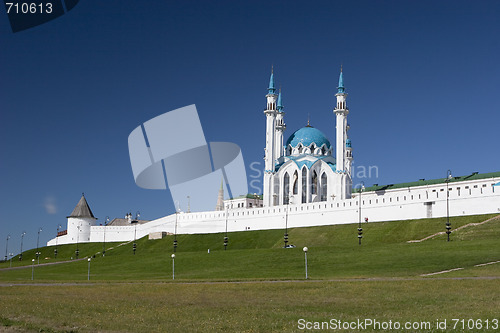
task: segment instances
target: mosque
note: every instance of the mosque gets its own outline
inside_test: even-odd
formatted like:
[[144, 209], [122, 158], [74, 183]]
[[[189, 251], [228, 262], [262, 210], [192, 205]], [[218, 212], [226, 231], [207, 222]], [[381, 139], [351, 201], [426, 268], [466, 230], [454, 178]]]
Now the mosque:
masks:
[[309, 125], [294, 132], [283, 146], [283, 136], [285, 128], [283, 108], [281, 94], [276, 95], [275, 90], [274, 73], [271, 74], [267, 97], [267, 107], [264, 112], [266, 116], [266, 136], [263, 199], [264, 207], [331, 201], [338, 199], [342, 200], [351, 198], [352, 186], [351, 170], [353, 157], [351, 142], [347, 135], [348, 129], [347, 116], [349, 112], [343, 80], [343, 74], [341, 69], [336, 97], [337, 101], [334, 111], [336, 118], [336, 140], [335, 159], [333, 155], [333, 147], [325, 135], [319, 130]]
[[222, 184], [220, 189], [214, 211], [196, 212], [179, 212], [151, 221], [135, 219], [128, 213], [124, 219], [118, 219], [99, 225], [83, 195], [72, 213], [68, 216], [67, 229], [59, 232], [56, 238], [49, 241], [47, 246], [83, 242], [128, 242], [148, 235], [150, 239], [161, 238], [168, 234], [214, 233], [253, 230], [278, 229], [326, 225], [415, 219], [436, 217], [500, 213], [500, 172], [485, 173], [481, 174], [474, 172], [468, 175], [455, 177], [448, 173], [448, 177], [430, 180], [421, 179], [412, 182], [353, 189], [352, 174], [353, 151], [351, 141], [348, 137], [349, 126], [347, 119], [349, 111], [341, 68], [336, 95], [336, 104], [333, 110], [336, 120], [336, 135], [335, 150], [329, 139], [322, 132], [308, 124], [292, 133], [284, 144], [285, 123], [281, 91], [276, 94], [274, 75], [271, 71], [264, 113], [266, 121], [265, 164], [262, 195], [248, 194], [225, 200]]

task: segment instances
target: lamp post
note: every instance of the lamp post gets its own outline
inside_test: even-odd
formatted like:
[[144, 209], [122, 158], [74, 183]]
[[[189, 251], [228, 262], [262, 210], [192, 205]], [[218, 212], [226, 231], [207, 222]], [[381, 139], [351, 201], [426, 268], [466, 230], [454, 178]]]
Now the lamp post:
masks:
[[305, 247], [303, 249], [305, 256], [305, 279], [308, 279], [308, 273], [307, 256], [308, 249], [309, 248]]
[[90, 268], [91, 258], [88, 258], [88, 282], [90, 279]]
[[108, 224], [110, 219], [109, 216], [106, 216], [105, 220], [104, 224], [105, 223], [104, 227], [103, 236], [103, 246], [102, 255], [104, 258], [105, 254], [105, 249], [106, 237], [105, 239], [106, 235], [106, 230], [107, 224]]
[[284, 243], [284, 248], [287, 248], [288, 238], [288, 208], [289, 210], [288, 203], [285, 207], [286, 211], [285, 218], [285, 226]]
[[136, 240], [136, 232], [139, 216], [140, 218], [140, 212], [138, 211], [137, 210], [136, 215], [135, 219], [131, 222], [134, 223], [134, 237], [133, 250], [133, 254], [135, 255], [137, 247]]
[[79, 239], [80, 229], [80, 225], [78, 225], [77, 228], [78, 232], [77, 233], [77, 239], [75, 255], [76, 259], [78, 259], [79, 255]]
[[284, 248], [287, 248], [288, 246], [288, 220], [289, 204], [293, 202], [293, 196], [294, 195], [290, 196], [289, 200], [286, 200], [287, 203], [285, 207], [285, 225], [284, 242]]
[[40, 254], [39, 249], [39, 239], [40, 233], [42, 230], [41, 226], [38, 231], [37, 242], [37, 253], [36, 251], [37, 264], [39, 264], [39, 258]]
[[[178, 245], [177, 240], [177, 230], [178, 216], [178, 212], [176, 208], [175, 217], [175, 222], [174, 233], [173, 250], [175, 254], [177, 246]], [[174, 258], [173, 256], [172, 258]]]
[[54, 252], [54, 258], [57, 258], [58, 252], [58, 243], [59, 231], [62, 226], [60, 225], [58, 225], [56, 235], [56, 242]]
[[22, 252], [23, 244], [23, 240], [24, 236], [26, 233], [27, 232], [23, 232], [21, 235], [21, 242], [20, 251], [19, 260], [22, 261], [23, 255], [23, 250]]
[[175, 254], [173, 254], [171, 255], [172, 261], [172, 278], [174, 281], [175, 277]]
[[224, 250], [226, 250], [228, 243], [227, 229], [228, 221], [228, 212], [229, 208], [227, 206], [226, 208], [226, 212], [225, 225], [225, 229], [224, 244], [223, 242], [224, 246]]
[[361, 202], [362, 192], [365, 187], [364, 188], [364, 183], [362, 180], [359, 185], [359, 207], [358, 206], [359, 215], [358, 234], [359, 245], [361, 245], [361, 242], [363, 230], [361, 226], [361, 208], [362, 200]]
[[35, 259], [32, 259], [32, 271], [31, 280], [34, 280], [34, 267]]
[[6, 248], [5, 257], [5, 261], [9, 260], [8, 259], [8, 242], [10, 238], [10, 235], [8, 235], [6, 239]]
[[447, 213], [446, 232], [447, 236], [447, 240], [449, 243], [450, 239], [451, 229], [451, 224], [449, 221], [449, 181], [450, 181], [452, 177], [451, 170], [447, 170], [446, 187], [446, 191], [447, 197], [446, 195]]
[[187, 196], [188, 201], [187, 212], [188, 213], [192, 212], [190, 210], [190, 196]]

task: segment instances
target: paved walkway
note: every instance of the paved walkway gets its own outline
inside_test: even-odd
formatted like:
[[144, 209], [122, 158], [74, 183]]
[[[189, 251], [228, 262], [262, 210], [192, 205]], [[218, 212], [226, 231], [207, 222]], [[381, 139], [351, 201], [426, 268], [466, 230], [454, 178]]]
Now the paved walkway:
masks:
[[[482, 222], [476, 223], [470, 223], [462, 226], [455, 229], [451, 230], [451, 232], [457, 231], [462, 229], [474, 226], [482, 225], [482, 224], [498, 219], [500, 219], [500, 215], [499, 215], [492, 218], [486, 220]], [[439, 235], [443, 235], [447, 232], [442, 231], [426, 237], [422, 239], [418, 240], [410, 240], [406, 242], [411, 243], [416, 243], [421, 242], [426, 240], [431, 239]]]

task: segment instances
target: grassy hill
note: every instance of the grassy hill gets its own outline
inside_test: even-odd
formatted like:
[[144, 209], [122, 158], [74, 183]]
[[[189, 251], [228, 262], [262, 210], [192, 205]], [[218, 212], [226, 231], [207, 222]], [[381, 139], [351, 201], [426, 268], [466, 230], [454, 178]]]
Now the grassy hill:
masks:
[[[223, 234], [179, 235], [175, 263], [176, 280], [172, 280], [172, 235], [162, 240], [149, 241], [145, 238], [138, 240], [138, 251], [133, 255], [131, 242], [107, 244], [106, 257], [101, 257], [102, 244], [80, 244], [80, 257], [91, 257], [90, 284], [87, 284], [88, 260], [71, 260], [77, 245], [59, 246], [59, 265], [52, 257], [54, 247], [42, 248], [41, 265], [34, 265], [34, 285], [31, 280], [33, 250], [25, 251], [23, 262], [13, 261], [14, 269], [0, 269], [0, 331], [29, 332], [305, 332], [299, 324], [301, 320], [321, 323], [333, 320], [352, 323], [368, 319], [380, 322], [410, 323], [414, 329], [342, 328], [342, 332], [492, 332], [498, 330], [500, 302], [500, 263], [481, 266], [475, 265], [500, 261], [500, 217], [484, 223], [454, 231], [448, 243], [445, 235], [438, 235], [422, 242], [408, 243], [444, 231], [445, 219], [435, 219], [363, 224], [364, 232], [363, 244], [359, 246], [357, 240], [357, 225], [344, 225], [290, 229], [290, 241], [296, 248], [283, 248], [283, 230], [253, 231], [230, 233], [228, 250], [223, 249]], [[452, 218], [453, 228], [490, 219], [493, 215]], [[309, 281], [305, 282], [303, 245], [308, 247]], [[457, 268], [452, 272], [424, 277], [420, 275]], [[0, 264], [0, 268], [9, 267], [9, 262]], [[438, 323], [445, 324], [446, 328], [438, 327]], [[463, 325], [457, 319], [464, 319]]]
[[[444, 230], [445, 218], [373, 223], [363, 223], [364, 232], [362, 246], [358, 245], [356, 224], [289, 229], [289, 242], [297, 247], [283, 249], [283, 230], [244, 231], [228, 234], [229, 244], [225, 252], [223, 246], [224, 234], [177, 235], [178, 245], [175, 262], [176, 278], [186, 280], [269, 280], [300, 279], [304, 277], [304, 254], [301, 247], [308, 246], [309, 277], [316, 279], [418, 276], [422, 274], [457, 268], [471, 268], [478, 264], [500, 260], [500, 218], [481, 225], [470, 227], [452, 233], [450, 243], [443, 234], [419, 243], [408, 243], [408, 241], [420, 239]], [[133, 256], [132, 243], [108, 243], [105, 258], [101, 254], [103, 243], [79, 243], [80, 258], [91, 257], [91, 279], [107, 281], [118, 280], [168, 280], [172, 275], [173, 235], [163, 239], [150, 241], [145, 237], [137, 241], [137, 251]], [[60, 261], [69, 261], [63, 264], [35, 266], [35, 279], [39, 281], [78, 281], [87, 279], [88, 262], [71, 260], [75, 255], [76, 244], [58, 246], [58, 260], [52, 259], [54, 246], [41, 248], [40, 264]], [[31, 268], [0, 271], [0, 281], [25, 281], [31, 279]], [[480, 215], [452, 218], [453, 228], [486, 220], [496, 215]], [[23, 253], [24, 261], [12, 260], [13, 267], [31, 264], [31, 259], [35, 257], [35, 249]], [[497, 273], [497, 265], [476, 270], [484, 274]], [[10, 262], [0, 263], [0, 268], [8, 267]]]

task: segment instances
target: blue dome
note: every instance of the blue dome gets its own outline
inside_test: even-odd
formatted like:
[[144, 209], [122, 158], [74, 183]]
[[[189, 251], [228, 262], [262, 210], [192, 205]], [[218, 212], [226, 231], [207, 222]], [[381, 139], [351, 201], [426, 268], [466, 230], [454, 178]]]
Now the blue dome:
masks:
[[294, 132], [288, 139], [286, 143], [286, 146], [290, 145], [295, 148], [300, 142], [304, 146], [309, 147], [313, 142], [317, 147], [321, 147], [324, 143], [328, 149], [332, 146], [329, 141], [323, 133], [319, 130], [310, 126], [305, 127], [300, 129]]

